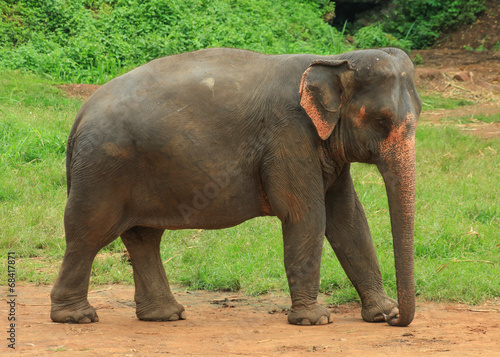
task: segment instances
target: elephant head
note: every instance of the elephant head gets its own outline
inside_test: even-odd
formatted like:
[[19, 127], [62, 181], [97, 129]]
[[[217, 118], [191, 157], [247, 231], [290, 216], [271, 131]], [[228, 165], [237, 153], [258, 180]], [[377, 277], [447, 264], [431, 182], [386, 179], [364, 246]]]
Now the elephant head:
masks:
[[392, 325], [407, 326], [413, 320], [415, 308], [415, 295], [413, 266], [414, 234], [415, 169], [415, 133], [421, 108], [421, 101], [416, 91], [413, 80], [414, 67], [410, 59], [402, 50], [390, 49], [357, 51], [334, 57], [332, 60], [318, 60], [312, 63], [303, 75], [300, 91], [301, 105], [311, 119], [329, 154], [331, 161], [337, 165], [352, 162], [359, 162], [376, 164], [384, 180], [389, 202], [395, 259], [399, 310], [399, 314], [386, 317], [387, 322]]

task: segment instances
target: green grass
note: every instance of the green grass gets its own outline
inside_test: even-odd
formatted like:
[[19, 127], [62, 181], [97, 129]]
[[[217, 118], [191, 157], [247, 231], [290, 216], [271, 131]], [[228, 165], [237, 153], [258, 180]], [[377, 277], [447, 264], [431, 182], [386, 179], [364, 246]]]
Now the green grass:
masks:
[[445, 118], [442, 120], [446, 120], [452, 122], [456, 122], [461, 124], [476, 123], [480, 122], [487, 123], [500, 123], [500, 113], [496, 113], [492, 114], [483, 114], [468, 116]]
[[459, 107], [467, 106], [473, 104], [473, 102], [467, 100], [456, 98], [445, 98], [439, 95], [421, 95], [423, 110], [447, 109], [453, 109]]
[[[417, 135], [418, 161], [415, 250], [417, 294], [422, 298], [477, 303], [500, 295], [500, 228], [500, 209], [497, 201], [500, 196], [500, 139], [484, 140], [462, 133], [451, 126], [420, 126]], [[6, 272], [6, 257], [9, 250], [17, 252], [17, 280], [51, 284], [55, 280], [64, 251], [63, 213], [66, 196], [65, 177], [65, 141], [81, 101], [65, 98], [53, 82], [45, 78], [16, 72], [0, 72], [0, 239], [1, 270]], [[283, 251], [280, 222], [274, 218], [257, 218], [232, 228], [214, 231], [196, 230], [170, 231], [165, 233], [161, 251], [167, 273], [171, 282], [198, 289], [242, 290], [249, 294], [288, 290], [283, 263]], [[391, 296], [396, 296], [392, 242], [387, 203], [383, 182], [375, 167], [357, 164], [352, 169], [358, 193], [367, 213], [386, 289]], [[123, 256], [124, 245], [118, 239], [99, 253], [93, 266], [91, 284], [96, 285], [110, 283], [133, 283], [131, 266]], [[345, 302], [357, 299], [357, 295], [335, 257], [331, 248], [325, 243], [322, 264], [321, 290], [330, 294], [333, 302]], [[7, 275], [0, 274], [0, 284], [5, 284]], [[440, 106], [449, 104], [443, 98]]]

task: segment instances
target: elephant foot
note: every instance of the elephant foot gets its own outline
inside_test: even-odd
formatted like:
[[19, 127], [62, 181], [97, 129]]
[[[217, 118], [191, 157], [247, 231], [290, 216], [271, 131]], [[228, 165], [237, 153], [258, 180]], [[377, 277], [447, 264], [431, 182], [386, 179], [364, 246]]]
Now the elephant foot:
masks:
[[159, 304], [157, 303], [137, 303], [136, 316], [137, 314], [138, 319], [145, 321], [169, 321], [186, 320], [186, 313], [184, 307], [180, 304], [176, 302], [172, 303], [166, 303], [164, 302]]
[[76, 323], [83, 324], [95, 322], [99, 321], [95, 308], [93, 307], [87, 302], [84, 306], [70, 306], [66, 305], [62, 306], [53, 303], [51, 309], [51, 318], [53, 322], [64, 323]]
[[362, 304], [362, 317], [364, 321], [371, 322], [385, 322], [388, 318], [396, 316], [399, 314], [398, 303], [397, 301], [388, 297], [388, 296], [384, 294], [374, 298], [369, 298], [364, 300]]
[[325, 325], [332, 322], [331, 313], [326, 307], [316, 304], [309, 307], [297, 308], [299, 309], [292, 308], [288, 316], [288, 321], [290, 324], [301, 325]]

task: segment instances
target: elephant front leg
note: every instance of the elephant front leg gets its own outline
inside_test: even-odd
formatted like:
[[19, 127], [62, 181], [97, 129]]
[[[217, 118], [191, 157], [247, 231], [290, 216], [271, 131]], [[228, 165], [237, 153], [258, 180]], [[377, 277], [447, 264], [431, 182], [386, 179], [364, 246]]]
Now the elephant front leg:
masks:
[[291, 295], [292, 303], [291, 311], [288, 315], [288, 321], [291, 324], [306, 325], [319, 325], [326, 324], [331, 322], [331, 315], [329, 310], [325, 307], [318, 304], [317, 299], [319, 287], [321, 254], [324, 235], [324, 224], [319, 217], [316, 214], [308, 219], [300, 222], [283, 224], [284, 245], [285, 259], [285, 266]]
[[327, 193], [326, 198], [326, 236], [348, 277], [356, 289], [361, 299], [362, 305], [362, 317], [365, 321], [372, 322], [385, 321], [388, 316], [395, 316], [399, 312], [397, 301], [388, 297], [383, 290], [382, 278], [376, 254], [370, 233], [365, 213], [355, 191], [348, 167], [345, 167], [342, 175]]

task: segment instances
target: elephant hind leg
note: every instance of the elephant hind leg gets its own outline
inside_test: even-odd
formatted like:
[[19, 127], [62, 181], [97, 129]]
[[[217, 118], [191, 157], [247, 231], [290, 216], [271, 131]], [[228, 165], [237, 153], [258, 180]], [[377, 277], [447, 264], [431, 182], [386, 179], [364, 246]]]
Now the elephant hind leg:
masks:
[[66, 207], [65, 216], [66, 249], [61, 268], [51, 292], [51, 318], [54, 322], [71, 323], [89, 323], [99, 321], [96, 311], [89, 303], [87, 299], [89, 282], [93, 260], [100, 249], [112, 242], [120, 235], [123, 224], [120, 206], [115, 203], [102, 204], [90, 210], [82, 210], [80, 204], [75, 204], [75, 200], [70, 198]]
[[166, 274], [160, 256], [160, 244], [162, 235], [165, 230], [143, 227], [133, 227], [122, 234], [121, 237], [130, 255], [133, 268], [135, 287], [136, 315], [140, 320], [155, 321], [172, 321], [181, 319], [185, 319], [185, 311], [183, 306], [178, 303], [171, 292]]

